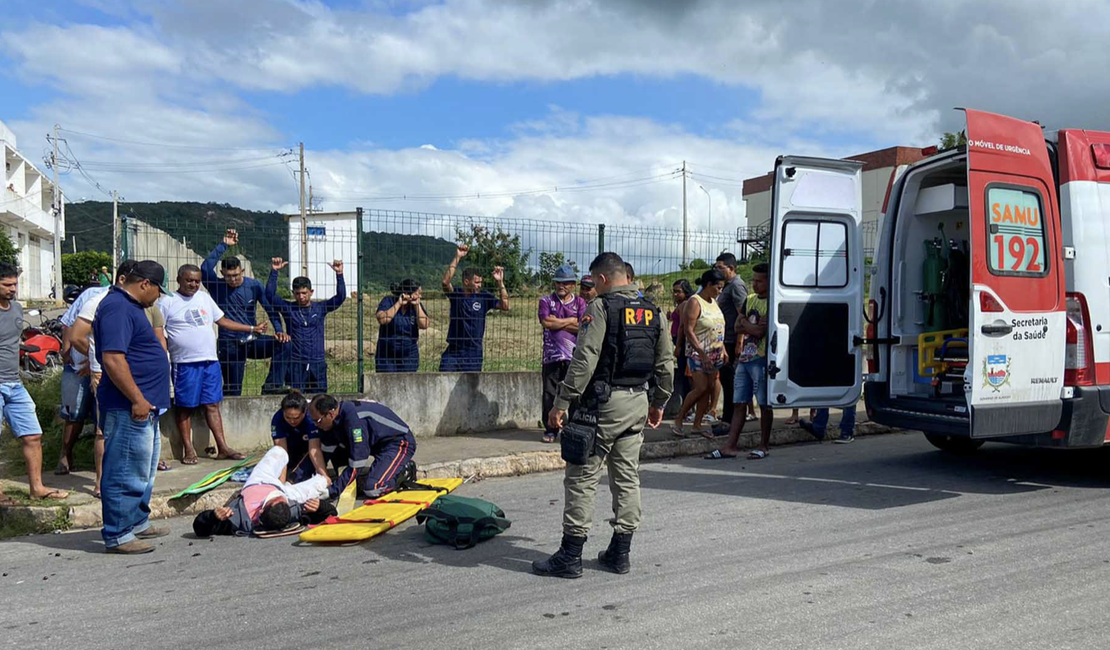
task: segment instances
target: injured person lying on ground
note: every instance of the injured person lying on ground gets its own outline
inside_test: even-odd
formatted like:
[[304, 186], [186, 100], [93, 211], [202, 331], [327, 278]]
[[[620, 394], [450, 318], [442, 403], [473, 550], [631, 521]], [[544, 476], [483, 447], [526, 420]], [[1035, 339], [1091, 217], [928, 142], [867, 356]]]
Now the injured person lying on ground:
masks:
[[327, 501], [328, 487], [326, 478], [317, 474], [307, 480], [294, 484], [285, 482], [289, 455], [284, 448], [275, 446], [269, 450], [250, 474], [240, 493], [225, 506], [201, 512], [193, 521], [193, 531], [200, 538], [214, 535], [261, 536], [295, 532], [305, 525], [317, 524], [336, 514], [334, 507]]

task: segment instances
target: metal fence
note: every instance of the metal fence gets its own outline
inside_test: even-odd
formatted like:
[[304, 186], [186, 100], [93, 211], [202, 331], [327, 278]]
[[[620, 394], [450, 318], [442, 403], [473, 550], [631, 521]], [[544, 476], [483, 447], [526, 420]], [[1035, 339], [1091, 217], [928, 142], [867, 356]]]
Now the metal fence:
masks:
[[[336, 276], [330, 265], [333, 260], [344, 261], [344, 304], [324, 317], [324, 347], [329, 391], [362, 392], [364, 374], [379, 370], [378, 339], [384, 328], [377, 320], [378, 308], [395, 300], [392, 289], [408, 279], [420, 287], [420, 303], [428, 318], [427, 328], [418, 330], [416, 370], [438, 372], [451, 320], [450, 300], [440, 283], [460, 244], [467, 244], [471, 250], [459, 264], [451, 285], [459, 291], [465, 267], [473, 267], [483, 278], [483, 288], [495, 296], [499, 293], [492, 277], [494, 267], [504, 267], [509, 309], [488, 312], [484, 337], [483, 371], [539, 370], [541, 364], [543, 331], [536, 314], [540, 297], [551, 293], [555, 268], [568, 263], [582, 276], [598, 251], [614, 250], [633, 266], [641, 289], [664, 309], [672, 308], [670, 286], [677, 278], [696, 278], [723, 251], [738, 251], [735, 233], [646, 228], [632, 224], [591, 224], [379, 210], [308, 215], [303, 241], [300, 217], [232, 218], [215, 207], [204, 219], [126, 219], [121, 228], [121, 255], [136, 259], [154, 259], [166, 266], [170, 291], [177, 287], [173, 278], [182, 264], [202, 265], [214, 250], [217, 257], [238, 256], [247, 275], [266, 285], [275, 256], [290, 262], [277, 273], [276, 291], [283, 300], [292, 300], [291, 279], [305, 275], [312, 283], [314, 301], [337, 297]], [[272, 361], [263, 358], [248, 360], [241, 394], [259, 394], [268, 378]], [[238, 243], [222, 252], [215, 250], [229, 228], [238, 231]], [[259, 307], [259, 321], [273, 320]]]

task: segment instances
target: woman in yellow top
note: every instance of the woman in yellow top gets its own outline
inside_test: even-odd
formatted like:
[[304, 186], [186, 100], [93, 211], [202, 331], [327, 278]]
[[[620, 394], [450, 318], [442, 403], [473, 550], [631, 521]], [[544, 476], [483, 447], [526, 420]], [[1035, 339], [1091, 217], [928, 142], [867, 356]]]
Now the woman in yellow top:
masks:
[[683, 304], [682, 327], [686, 346], [687, 366], [691, 376], [693, 386], [683, 402], [672, 428], [673, 434], [683, 436], [683, 422], [688, 412], [697, 405], [693, 424], [694, 431], [708, 438], [714, 437], [710, 430], [702, 428], [702, 422], [715, 397], [719, 369], [727, 362], [728, 354], [724, 344], [725, 319], [715, 300], [726, 284], [726, 277], [715, 268], [707, 270], [697, 281], [701, 289]]

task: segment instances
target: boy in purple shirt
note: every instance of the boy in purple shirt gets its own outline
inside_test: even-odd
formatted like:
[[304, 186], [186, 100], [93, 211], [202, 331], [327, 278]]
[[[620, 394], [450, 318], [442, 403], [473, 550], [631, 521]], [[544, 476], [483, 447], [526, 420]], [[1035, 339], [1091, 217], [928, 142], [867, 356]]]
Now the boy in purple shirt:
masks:
[[[549, 413], [553, 407], [559, 384], [565, 377], [575, 349], [580, 318], [584, 315], [587, 305], [583, 298], [575, 295], [577, 279], [574, 269], [569, 265], [563, 265], [557, 269], [554, 280], [555, 290], [553, 294], [543, 297], [539, 300], [538, 317], [543, 329], [543, 346], [542, 371], [543, 393], [542, 397], [543, 413]], [[555, 443], [559, 432], [545, 422], [544, 443]]]

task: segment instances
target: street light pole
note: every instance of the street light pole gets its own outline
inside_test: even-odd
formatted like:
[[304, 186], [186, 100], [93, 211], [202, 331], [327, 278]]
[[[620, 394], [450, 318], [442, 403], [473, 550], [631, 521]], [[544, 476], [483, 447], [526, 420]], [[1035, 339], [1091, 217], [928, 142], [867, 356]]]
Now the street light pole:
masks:
[[[699, 184], [699, 188], [705, 193], [709, 202], [707, 232], [709, 236], [709, 244], [712, 248], [712, 222], [711, 199], [711, 195], [703, 186]], [[715, 257], [710, 249], [709, 253], [710, 257]]]

